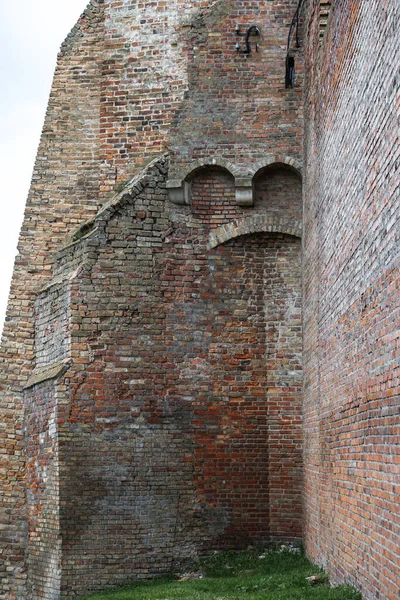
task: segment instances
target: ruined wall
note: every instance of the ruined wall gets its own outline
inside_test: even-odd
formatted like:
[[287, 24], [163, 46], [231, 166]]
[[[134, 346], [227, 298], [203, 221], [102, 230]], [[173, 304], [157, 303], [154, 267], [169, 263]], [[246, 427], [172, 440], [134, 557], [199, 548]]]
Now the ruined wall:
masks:
[[304, 401], [305, 438], [305, 542], [310, 557], [328, 568], [334, 583], [349, 581], [361, 589], [364, 599], [396, 599], [399, 592], [399, 506], [398, 502], [399, 406], [399, 165], [399, 5], [395, 2], [344, 0], [332, 3], [330, 18], [323, 42], [319, 47], [319, 3], [309, 1], [306, 103], [306, 178], [304, 208], [304, 360], [305, 378]]
[[[257, 232], [299, 237], [302, 115], [301, 90], [303, 75], [301, 49], [297, 51], [297, 78], [294, 90], [284, 90], [284, 52], [288, 27], [297, 1], [258, 2], [246, 7], [240, 2], [166, 2], [146, 3], [93, 0], [61, 48], [22, 229], [2, 342], [0, 384], [4, 447], [3, 459], [1, 544], [5, 551], [0, 562], [1, 588], [10, 599], [26, 597], [26, 566], [34, 596], [57, 597], [60, 586], [70, 591], [77, 574], [77, 549], [84, 548], [89, 558], [82, 563], [82, 572], [94, 564], [97, 545], [92, 534], [85, 534], [86, 514], [70, 501], [71, 480], [79, 491], [81, 482], [76, 480], [85, 452], [93, 449], [92, 428], [85, 425], [93, 398], [86, 407], [85, 385], [78, 379], [101, 350], [108, 353], [105, 372], [101, 360], [91, 385], [100, 387], [95, 402], [105, 402], [110, 389], [120, 415], [127, 410], [119, 379], [125, 367], [119, 339], [138, 324], [144, 330], [135, 341], [138, 380], [147, 382], [139, 397], [160, 398], [169, 378], [158, 353], [150, 353], [151, 367], [140, 361], [150, 346], [157, 348], [157, 335], [166, 337], [165, 316], [159, 303], [174, 297], [177, 307], [193, 274], [195, 250], [166, 275], [155, 257], [162, 254], [177, 213], [182, 222], [192, 223], [188, 243], [183, 225], [177, 243], [183, 256], [191, 243], [196, 250], [195, 229], [203, 230], [202, 254], [231, 238]], [[293, 357], [287, 348], [275, 356], [271, 349], [269, 368], [282, 376], [282, 387], [271, 377], [270, 394], [281, 398], [275, 408], [276, 450], [262, 476], [268, 483], [270, 522], [261, 535], [293, 539], [299, 537], [299, 399], [298, 276], [298, 241], [263, 239], [257, 241], [266, 247], [270, 262], [262, 267], [263, 274], [271, 267], [271, 280], [284, 284], [281, 307], [294, 318], [290, 332], [271, 325], [271, 340], [295, 347]], [[109, 339], [96, 348], [96, 327], [111, 317], [101, 305], [96, 316], [84, 312], [99, 289], [93, 287], [88, 270], [98, 249], [90, 247], [94, 227], [99, 228], [105, 213], [90, 221], [104, 203], [106, 209], [116, 185], [121, 185], [167, 148], [170, 155], [170, 172], [162, 176], [191, 188], [193, 205], [168, 212], [166, 187], [159, 186], [154, 193], [163, 204], [152, 217], [123, 216], [116, 230], [127, 229], [112, 252], [99, 263], [99, 281], [117, 289], [122, 282], [115, 276], [132, 238], [131, 272], [114, 306]], [[141, 577], [168, 568], [168, 560], [156, 562], [178, 543], [170, 540], [152, 563], [141, 565], [135, 541], [130, 542], [130, 558], [107, 568], [99, 582], [124, 580], [130, 568]], [[94, 494], [109, 494], [112, 478], [105, 484], [101, 466], [107, 446], [99, 444], [99, 455], [93, 456], [95, 473], [82, 480], [85, 507], [93, 504]], [[153, 457], [170, 441], [180, 457], [187, 452], [178, 430], [182, 423], [172, 426], [172, 438], [158, 432], [143, 455]], [[163, 523], [164, 501], [146, 516], [145, 523], [162, 521], [158, 531], [162, 533], [187, 506], [188, 493], [172, 503], [170, 521]], [[237, 22], [243, 31], [254, 23], [262, 32], [248, 57], [235, 51]], [[161, 275], [165, 278], [156, 297], [160, 331], [146, 338], [147, 319], [153, 315], [148, 286]], [[221, 499], [222, 513], [237, 513], [250, 537], [261, 519], [259, 506], [254, 517], [242, 517], [243, 508]], [[129, 306], [132, 280], [143, 303], [149, 302], [137, 324]], [[99, 516], [99, 526], [105, 523], [108, 549], [118, 551], [118, 530]], [[169, 488], [179, 485], [182, 477], [195, 489], [194, 467], [188, 465]], [[280, 436], [288, 442], [293, 460], [284, 467]], [[120, 508], [115, 508], [121, 527], [134, 532], [142, 527], [132, 520], [123, 527]], [[229, 172], [207, 169], [197, 173], [197, 167], [222, 162]], [[82, 241], [62, 250], [75, 228], [88, 221], [73, 239]], [[159, 489], [170, 471], [156, 465]], [[106, 430], [114, 415], [111, 408], [100, 417]], [[204, 548], [219, 545], [203, 531]], [[208, 248], [203, 228], [215, 229]], [[236, 529], [230, 530], [230, 544], [239, 544]], [[205, 453], [197, 481], [205, 480]], [[278, 321], [283, 318], [278, 305], [270, 309]], [[102, 516], [112, 504], [109, 498], [97, 513]], [[255, 398], [249, 398], [246, 411], [255, 412]], [[245, 194], [248, 209], [238, 205], [238, 196]], [[152, 557], [151, 534], [143, 548]], [[292, 280], [285, 270], [289, 263], [297, 273]], [[282, 466], [276, 482], [272, 463]], [[120, 457], [120, 442], [115, 442], [114, 459]], [[143, 233], [136, 239], [135, 231], [143, 219]], [[195, 532], [197, 521], [190, 512], [188, 519]], [[287, 489], [287, 505], [277, 498]], [[74, 443], [83, 451], [81, 457], [75, 454]], [[111, 229], [102, 241], [114, 239]], [[133, 436], [122, 441], [129, 449]], [[162, 290], [174, 279], [173, 290]], [[59, 426], [54, 433], [54, 410]], [[73, 402], [83, 412], [73, 413]], [[121, 498], [114, 490], [116, 507]], [[51, 569], [45, 561], [51, 552]], [[176, 348], [171, 328], [170, 344]], [[23, 424], [23, 400], [27, 419]], [[277, 246], [282, 245], [282, 262]]]
[[[100, 75], [102, 12], [96, 1], [91, 6], [80, 19], [63, 45], [60, 52], [39, 147], [20, 237], [2, 339], [0, 359], [0, 400], [2, 451], [1, 466], [2, 472], [0, 501], [1, 505], [0, 558], [1, 590], [12, 597], [24, 598], [26, 574], [26, 534], [25, 457], [22, 443], [23, 427], [22, 390], [30, 375], [34, 360], [34, 302], [37, 291], [51, 276], [52, 253], [66, 236], [74, 230], [80, 222], [96, 212], [98, 204]], [[44, 410], [42, 405], [38, 406], [37, 422], [32, 414], [29, 421], [44, 424], [40, 411]]]
[[[274, 540], [298, 542], [301, 538], [301, 316], [300, 239], [279, 229], [279, 219], [285, 220], [285, 209], [278, 216], [268, 210], [280, 201], [274, 191], [294, 182], [292, 233], [300, 234], [301, 199], [299, 177], [283, 166], [273, 169], [270, 204], [260, 202], [258, 209], [237, 207], [230, 174], [214, 167], [203, 169], [193, 176], [193, 206], [179, 208], [168, 201], [166, 186], [167, 168], [164, 158], [99, 214], [86, 237], [58, 253], [54, 284], [44, 291], [37, 304], [37, 319], [47, 325], [48, 305], [54, 305], [54, 320], [67, 280], [69, 293], [70, 328], [69, 367], [53, 374], [53, 387], [62, 392], [57, 408], [59, 491], [60, 572], [42, 571], [48, 547], [34, 557], [36, 598], [51, 598], [47, 590], [58, 588], [62, 598], [171, 571], [191, 556], [218, 548], [241, 548]], [[25, 394], [32, 405], [47, 383], [32, 380]], [[217, 241], [218, 231], [235, 218], [236, 228], [224, 244]], [[35, 516], [43, 512], [43, 485], [34, 498]], [[29, 471], [30, 485], [38, 479], [43, 465]], [[32, 532], [40, 532], [41, 522], [31, 518]], [[47, 368], [58, 368], [49, 351]], [[261, 187], [267, 191], [268, 169]], [[219, 227], [213, 227], [216, 214]]]

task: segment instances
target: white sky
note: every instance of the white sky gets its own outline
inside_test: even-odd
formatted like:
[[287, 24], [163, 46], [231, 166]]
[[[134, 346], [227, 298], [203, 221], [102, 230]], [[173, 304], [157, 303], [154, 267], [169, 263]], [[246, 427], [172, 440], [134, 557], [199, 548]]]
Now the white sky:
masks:
[[23, 213], [44, 118], [58, 51], [61, 44], [87, 5], [89, 0], [14, 0], [0, 0], [0, 80], [1, 84], [0, 103], [0, 186], [1, 194], [0, 231], [0, 333], [3, 325], [9, 289], [19, 232], [22, 223]]

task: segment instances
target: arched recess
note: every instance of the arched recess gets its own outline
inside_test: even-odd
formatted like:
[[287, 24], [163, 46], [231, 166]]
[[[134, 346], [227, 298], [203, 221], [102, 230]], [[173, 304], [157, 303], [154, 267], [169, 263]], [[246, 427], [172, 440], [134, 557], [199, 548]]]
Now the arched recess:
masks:
[[266, 169], [272, 165], [281, 165], [297, 173], [301, 179], [301, 162], [295, 158], [284, 155], [277, 155], [269, 154], [261, 161], [259, 161], [245, 169], [223, 158], [207, 157], [200, 158], [179, 170], [175, 171], [174, 177], [168, 180], [166, 184], [170, 201], [176, 204], [190, 204], [190, 195], [191, 181], [196, 172], [203, 168], [221, 168], [231, 173], [234, 178], [235, 186], [235, 195], [236, 203], [240, 206], [246, 207], [253, 206], [254, 202], [254, 179], [262, 170]]
[[301, 175], [297, 168], [285, 163], [275, 162], [260, 168], [255, 174], [253, 180], [253, 192], [254, 204], [258, 212], [267, 213], [272, 216], [289, 218], [301, 222], [302, 216], [302, 184]]
[[283, 217], [266, 215], [257, 215], [233, 221], [212, 230], [209, 235], [209, 240], [207, 248], [211, 249], [233, 238], [243, 235], [260, 232], [281, 233], [291, 235], [300, 238], [302, 234], [301, 225], [296, 219], [288, 219]]
[[201, 158], [188, 165], [178, 171], [174, 179], [169, 179], [166, 184], [170, 201], [176, 204], [187, 205], [191, 204], [191, 184], [196, 175], [203, 170], [209, 169], [214, 170], [220, 169], [228, 173], [234, 178], [237, 173], [237, 170], [234, 164], [222, 158]]
[[205, 223], [213, 223], [214, 226], [220, 223], [231, 219], [237, 217], [237, 208], [235, 198], [235, 179], [231, 172], [226, 168], [216, 164], [212, 165], [208, 164], [197, 168], [189, 174], [186, 181], [190, 187], [190, 199], [191, 213], [193, 217], [201, 219]]
[[189, 205], [191, 202], [191, 183], [196, 174], [203, 169], [215, 169], [219, 168], [228, 172], [234, 177], [235, 197], [235, 201], [240, 206], [252, 206], [253, 202], [252, 185], [252, 177], [245, 174], [235, 165], [229, 161], [222, 158], [202, 158], [197, 160], [188, 167], [186, 167], [180, 171], [178, 177], [168, 180], [166, 185], [168, 192], [170, 201], [176, 204], [184, 204]]
[[[186, 312], [181, 308], [180, 324], [184, 332], [194, 330], [192, 346], [174, 345], [184, 356], [174, 358], [174, 365], [185, 364], [179, 379], [190, 376], [186, 381], [185, 393], [197, 399], [199, 423], [193, 437], [196, 460], [196, 484], [198, 494], [211, 514], [217, 539], [236, 548], [266, 540], [299, 539], [301, 535], [301, 348], [301, 257], [300, 226], [297, 222], [260, 215], [236, 220], [217, 228], [210, 234], [208, 247], [196, 276], [199, 293], [195, 296], [188, 294], [186, 303], [190, 302], [191, 310]], [[186, 363], [192, 352], [192, 364]]]
[[301, 178], [302, 168], [302, 162], [296, 158], [285, 155], [266, 154], [262, 161], [257, 161], [252, 167], [251, 173], [254, 179], [258, 172], [272, 165], [281, 164], [293, 169]]

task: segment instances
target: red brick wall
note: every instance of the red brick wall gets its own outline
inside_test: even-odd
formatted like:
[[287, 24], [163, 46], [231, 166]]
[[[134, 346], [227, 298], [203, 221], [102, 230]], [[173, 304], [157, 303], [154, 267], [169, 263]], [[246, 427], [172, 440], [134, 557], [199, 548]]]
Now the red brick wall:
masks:
[[275, 163], [259, 171], [254, 178], [254, 200], [256, 208], [258, 212], [263, 212], [280, 217], [284, 215], [297, 221], [300, 223], [302, 219], [302, 184], [297, 172], [292, 168], [286, 165]]
[[[98, 334], [91, 314], [82, 322], [79, 305], [67, 328], [63, 326], [67, 304], [55, 304], [48, 314], [40, 307], [36, 343], [34, 301], [41, 287], [51, 278], [53, 261], [56, 273], [73, 281], [82, 260], [81, 245], [59, 251], [79, 225], [96, 214], [100, 205], [111, 198], [115, 185], [123, 182], [166, 147], [173, 158], [170, 178], [198, 157], [237, 158], [238, 172], [247, 174], [279, 155], [298, 165], [301, 161], [302, 111], [302, 50], [298, 51], [296, 88], [284, 90], [284, 48], [288, 24], [296, 7], [296, 0], [243, 6], [242, 2], [218, 3], [210, 8], [207, 2], [145, 3], [94, 0], [61, 48], [21, 233], [1, 350], [0, 399], [5, 451], [1, 500], [4, 504], [4, 527], [0, 534], [5, 559], [0, 559], [1, 586], [10, 599], [25, 597], [27, 534], [22, 390], [34, 370], [36, 383], [47, 374], [39, 369], [53, 368], [67, 358], [84, 369], [99, 349], [87, 339]], [[144, 219], [144, 231], [129, 257], [139, 298], [151, 277], [159, 277], [162, 270], [154, 271], [152, 248], [160, 250], [169, 230], [175, 222], [167, 201], [150, 222], [139, 216], [133, 225], [129, 217], [124, 222], [128, 238], [122, 241], [117, 254], [124, 255], [125, 245]], [[224, 203], [204, 211], [198, 207], [175, 209], [196, 231], [198, 245], [206, 252], [206, 228], [256, 214], [252, 210], [237, 206], [233, 196], [232, 178], [225, 173], [217, 183], [209, 172], [212, 204], [223, 187]], [[235, 23], [247, 27], [255, 22], [261, 29], [259, 52], [247, 57], [235, 53]], [[100, 273], [114, 286], [119, 280], [112, 275], [120, 264], [116, 254], [109, 260], [105, 254]], [[181, 280], [175, 280], [174, 291], [165, 290], [165, 298], [182, 293], [193, 274], [193, 263], [187, 264]], [[259, 214], [285, 218], [265, 200], [260, 201]], [[122, 307], [117, 303], [115, 319], [129, 319], [129, 303], [124, 299]], [[60, 478], [69, 481], [68, 459], [60, 465]], [[119, 361], [114, 343], [110, 342], [108, 363]], [[156, 379], [157, 394], [168, 379], [165, 374]], [[130, 280], [121, 294], [131, 298]], [[95, 317], [101, 322], [108, 319], [107, 308], [101, 307], [106, 314]], [[63, 393], [76, 394], [66, 381]], [[65, 525], [68, 535], [75, 536], [73, 525]], [[34, 391], [27, 391], [27, 410], [31, 411], [30, 396]], [[165, 187], [159, 187], [156, 198], [163, 197]], [[182, 227], [182, 253], [187, 250]], [[62, 567], [68, 575], [69, 564], [66, 558]], [[138, 350], [146, 351], [146, 344], [139, 341]], [[192, 182], [195, 200], [197, 182]], [[27, 477], [37, 477], [33, 468]], [[71, 518], [61, 510], [63, 520]], [[113, 335], [120, 330], [113, 324]], [[59, 493], [68, 493], [68, 485]], [[34, 435], [35, 427], [26, 436]]]
[[249, 211], [238, 206], [235, 199], [235, 189], [233, 176], [229, 173], [219, 168], [205, 167], [193, 175], [190, 182], [191, 212], [199, 222], [208, 224], [214, 227], [232, 220], [237, 217], [247, 215]]
[[361, 589], [364, 598], [392, 600], [399, 598], [399, 395], [399, 212], [398, 192], [399, 100], [399, 4], [394, 2], [344, 0], [332, 4], [330, 19], [321, 48], [318, 42], [318, 7], [309, 2], [308, 28], [306, 107], [306, 177], [304, 215], [304, 358], [305, 380], [304, 403], [305, 437], [305, 542], [310, 557], [328, 568], [334, 583], [349, 581]]
[[[199, 371], [199, 381], [194, 390], [201, 386], [201, 391], [196, 394], [194, 435], [195, 445], [196, 486], [204, 507], [210, 514], [210, 521], [218, 537], [213, 542], [222, 546], [245, 547], [250, 543], [261, 543], [272, 540], [291, 541], [301, 538], [301, 312], [300, 289], [300, 240], [277, 234], [254, 234], [240, 237], [217, 248], [208, 254], [208, 278], [200, 280], [203, 310], [207, 316], [205, 336], [210, 340], [202, 352], [193, 355], [193, 368]], [[185, 355], [186, 374], [191, 364]], [[194, 312], [200, 310], [194, 300]], [[187, 382], [193, 390], [194, 382]]]
[[[174, 207], [165, 200], [165, 176], [155, 169], [142, 192], [105, 219], [86, 241], [85, 268], [71, 284], [72, 366], [64, 376], [70, 402], [58, 408], [60, 459], [60, 528], [63, 541], [61, 587], [64, 597], [167, 572], [197, 553], [220, 547], [240, 548], [273, 540], [298, 541], [301, 537], [301, 360], [300, 239], [276, 233], [258, 233], [239, 237], [207, 252], [210, 227], [208, 216], [198, 214], [195, 207]], [[231, 191], [231, 177], [212, 170], [199, 174], [195, 188], [198, 200], [210, 201], [208, 212], [210, 218], [224, 210]]]
[[[288, 90], [284, 88], [285, 61], [288, 29], [298, 2], [290, 0], [279, 2], [270, 1], [247, 3], [232, 0], [228, 2], [218, 2], [203, 8], [193, 15], [187, 37], [188, 67], [188, 90], [173, 121], [168, 146], [172, 156], [170, 177], [174, 179], [174, 174], [202, 157], [222, 157], [235, 163], [245, 170], [253, 164], [264, 159], [267, 153], [288, 155], [301, 160], [303, 125], [302, 103], [303, 65], [302, 48], [292, 50], [296, 56], [296, 81], [294, 89]], [[253, 52], [247, 57], [235, 51], [235, 43], [239, 42], [244, 49], [244, 38], [236, 35], [235, 29], [238, 23], [243, 34], [250, 25], [257, 25], [261, 36], [251, 37]], [[256, 40], [259, 45], [259, 52], [253, 51]]]
[[[170, 179], [178, 179], [198, 158], [228, 160], [243, 177], [261, 167], [266, 155], [302, 158], [302, 59], [298, 51], [294, 91], [283, 88], [286, 34], [297, 1], [244, 3], [142, 4], [112, 1], [93, 3], [62, 47], [26, 210], [2, 342], [0, 379], [3, 453], [1, 561], [2, 592], [9, 600], [26, 597], [25, 549], [27, 532], [21, 392], [33, 366], [51, 368], [65, 356], [74, 364], [66, 374], [52, 370], [56, 383], [33, 383], [26, 393], [30, 580], [38, 597], [57, 596], [59, 581], [65, 598], [84, 584], [91, 588], [166, 571], [184, 556], [226, 542], [237, 547], [252, 537], [293, 539], [299, 536], [299, 360], [298, 240], [286, 236], [259, 234], [229, 242], [210, 250], [209, 232], [225, 224], [231, 232], [250, 233], [257, 227], [250, 217], [300, 220], [299, 180], [279, 165], [261, 172], [254, 182], [255, 208], [236, 206], [232, 176], [221, 170], [204, 169], [192, 176], [192, 206], [172, 207], [165, 196], [166, 167], [163, 162], [135, 195], [100, 213], [88, 238], [59, 254], [55, 272], [69, 281], [70, 336], [62, 334], [56, 311], [38, 306], [37, 358], [34, 353], [34, 297], [51, 275], [52, 254], [79, 223], [93, 216], [114, 187], [166, 147], [171, 154]], [[303, 263], [304, 287], [305, 540], [310, 556], [328, 568], [334, 582], [350, 581], [361, 588], [365, 598], [393, 599], [398, 597], [398, 470], [398, 261], [398, 25], [400, 14], [395, 2], [343, 0], [332, 3], [327, 27], [322, 13], [331, 3], [309, 0], [307, 20], [306, 173]], [[57, 580], [55, 553], [50, 572], [40, 545], [54, 549], [58, 526], [52, 512], [58, 501], [53, 477], [59, 460], [60, 529], [63, 539], [61, 580]], [[247, 57], [234, 52], [236, 24], [260, 26], [260, 51]], [[242, 456], [260, 469], [246, 481], [254, 493], [252, 502], [243, 489], [235, 496], [240, 476], [231, 466]], [[59, 457], [53, 444], [53, 389], [57, 389]], [[54, 308], [62, 306], [55, 292]], [[46, 339], [46, 330], [59, 336]]]

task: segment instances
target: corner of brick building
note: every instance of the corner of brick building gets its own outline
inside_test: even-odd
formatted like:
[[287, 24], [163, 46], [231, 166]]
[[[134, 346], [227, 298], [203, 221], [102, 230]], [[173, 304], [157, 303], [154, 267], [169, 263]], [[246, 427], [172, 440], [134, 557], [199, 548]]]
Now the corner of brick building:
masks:
[[[391, 551], [380, 583], [373, 579], [378, 553], [371, 555], [369, 572], [352, 567], [361, 558], [362, 538], [355, 533], [370, 524], [374, 497], [386, 502], [381, 524], [372, 531], [373, 544], [389, 534], [389, 518], [396, 511], [385, 482], [366, 482], [362, 461], [370, 458], [358, 439], [366, 439], [364, 425], [388, 426], [385, 444], [392, 449], [394, 386], [379, 372], [365, 403], [359, 368], [385, 369], [368, 354], [377, 335], [378, 310], [394, 318], [395, 309], [380, 299], [397, 284], [389, 258], [381, 283], [359, 219], [363, 194], [350, 192], [345, 182], [359, 174], [358, 191], [373, 171], [343, 124], [347, 119], [370, 139], [348, 107], [355, 87], [343, 74], [344, 64], [356, 70], [358, 55], [350, 44], [365, 44], [362, 24], [372, 24], [358, 1], [333, 4], [327, 25], [328, 2], [308, 2], [306, 108], [303, 267], [300, 271], [301, 171], [303, 147], [302, 50], [297, 50], [295, 89], [283, 89], [286, 31], [298, 3], [263, 2], [251, 7], [238, 2], [153, 3], [147, 6], [113, 0], [91, 5], [61, 49], [20, 241], [3, 342], [4, 380], [9, 456], [19, 456], [6, 484], [13, 504], [5, 513], [14, 519], [5, 529], [12, 572], [2, 581], [7, 598], [55, 599], [166, 573], [189, 556], [219, 548], [275, 541], [299, 541], [303, 524], [308, 554], [330, 570], [334, 581], [350, 581], [362, 588], [366, 598], [393, 598], [393, 532], [384, 553]], [[394, 202], [382, 203], [371, 181], [370, 205], [380, 207], [383, 221], [370, 224], [387, 258], [395, 253], [383, 231], [393, 228]], [[233, 51], [237, 24], [260, 26], [260, 52], [247, 57]], [[301, 308], [301, 271], [303, 276], [305, 460], [304, 515], [302, 519]], [[374, 13], [380, 33], [375, 43], [385, 46], [396, 9]], [[374, 437], [369, 429], [375, 460], [390, 464]], [[383, 409], [376, 396], [378, 387], [387, 391]], [[353, 300], [368, 280], [359, 307]], [[23, 431], [21, 390], [24, 386], [25, 426]], [[334, 534], [325, 523], [334, 514]], [[355, 220], [357, 237], [346, 226]]]
[[[163, 153], [171, 137], [171, 122], [177, 123], [190, 85], [206, 88], [201, 100], [213, 110], [223, 95], [221, 83], [214, 90], [203, 69], [219, 55], [215, 65], [229, 91], [238, 90], [234, 69], [247, 81], [274, 58], [268, 47], [251, 61], [232, 54], [233, 20], [248, 24], [255, 17], [254, 8], [235, 8], [235, 19], [219, 7], [209, 9], [205, 3], [140, 6], [110, 2], [92, 2], [61, 47], [22, 227], [2, 343], [2, 381], [8, 476], [4, 482], [5, 527], [2, 531], [5, 561], [1, 587], [7, 598], [51, 598], [81, 592], [87, 569], [100, 565], [86, 589], [126, 582], [133, 572], [139, 579], [168, 570], [174, 562], [201, 546], [224, 546], [221, 534], [230, 522], [229, 545], [241, 545], [256, 533], [263, 514], [266, 519], [262, 535], [268, 538], [270, 512], [276, 537], [299, 539], [299, 382], [286, 396], [288, 412], [291, 393], [296, 393], [296, 410], [284, 427], [297, 431], [290, 445], [297, 458], [277, 477], [267, 463], [252, 482], [276, 477], [269, 491], [263, 486], [253, 508], [248, 497], [230, 502], [231, 488], [217, 492], [216, 463], [207, 472], [207, 455], [200, 442], [209, 440], [208, 430], [221, 430], [223, 413], [212, 393], [203, 418], [185, 409], [187, 391], [172, 388], [164, 369], [168, 346], [191, 348], [170, 335], [174, 320], [171, 302], [177, 296], [184, 310], [178, 271], [183, 268], [189, 283], [196, 260], [189, 254], [184, 266], [177, 257], [180, 248], [187, 253], [186, 235], [205, 252], [210, 228], [219, 232], [224, 223], [235, 223], [232, 235], [258, 232], [260, 243], [270, 245], [270, 267], [278, 282], [289, 276], [273, 267], [275, 250], [282, 242], [265, 232], [282, 232], [280, 236], [299, 236], [299, 202], [297, 174], [295, 212], [277, 197], [274, 212], [266, 211], [264, 168], [278, 159], [280, 165], [271, 175], [279, 190], [290, 181], [301, 154], [301, 130], [300, 89], [282, 93], [281, 74], [267, 75], [276, 92], [269, 109], [273, 115], [279, 96], [291, 96], [286, 108], [297, 117], [295, 130], [277, 129], [266, 153], [252, 150], [249, 134], [220, 124], [208, 148], [198, 143], [199, 129], [187, 136], [193, 150], [178, 168], [193, 168], [193, 159], [200, 157], [207, 186], [198, 188], [199, 209], [191, 226], [189, 208], [168, 208]], [[259, 210], [255, 219], [237, 205], [232, 176], [214, 172], [214, 161], [231, 165], [235, 154], [233, 136], [238, 139], [242, 155], [232, 169], [248, 181], [260, 171]], [[139, 322], [156, 351], [147, 357], [155, 366], [148, 371], [141, 367], [145, 384], [134, 397], [134, 406], [128, 407], [125, 385], [134, 381], [135, 369], [124, 377], [126, 356], [118, 356], [119, 330], [134, 327], [121, 349], [135, 366], [142, 343], [136, 333]], [[126, 201], [104, 230], [104, 218], [116, 186], [122, 187], [156, 156], [161, 160], [151, 178], [135, 183], [135, 211]], [[292, 487], [295, 518], [280, 508], [280, 477]], [[264, 394], [259, 373], [254, 372], [253, 393], [244, 400], [250, 415], [257, 411], [257, 394]], [[117, 278], [106, 276], [111, 262], [118, 270], [122, 252], [131, 271]], [[159, 245], [176, 229], [175, 239], [164, 266]], [[257, 110], [257, 97], [242, 90], [238, 102]], [[298, 271], [299, 242], [287, 243], [287, 251]], [[134, 464], [128, 465], [135, 443], [150, 436]], [[299, 304], [299, 289], [291, 289], [290, 276], [287, 283], [288, 302]], [[168, 388], [170, 407], [165, 415], [157, 403]], [[85, 311], [101, 288], [105, 301], [91, 307], [99, 313]], [[248, 459], [265, 452], [265, 441], [260, 437]], [[174, 375], [197, 368], [194, 355]], [[206, 512], [218, 523], [218, 542], [207, 521]], [[117, 303], [109, 293], [109, 284], [121, 286]], [[210, 498], [193, 500], [208, 483]], [[275, 494], [274, 509], [262, 505], [267, 495]], [[162, 465], [158, 456], [160, 445], [170, 447]], [[126, 508], [124, 494], [142, 497]], [[105, 551], [120, 558], [120, 562], [97, 557]], [[129, 557], [119, 555], [120, 539], [124, 539]], [[279, 433], [272, 461], [280, 461]], [[107, 391], [115, 396], [114, 407], [105, 405]], [[261, 31], [266, 31], [270, 14], [262, 14]], [[200, 447], [195, 468], [191, 457], [197, 442]], [[246, 389], [237, 381], [236, 397], [240, 399]], [[217, 116], [222, 121], [230, 115], [227, 105]], [[209, 378], [202, 391], [221, 384]], [[110, 451], [107, 477], [103, 471], [106, 452]], [[244, 249], [237, 249], [237, 269], [242, 262]], [[284, 42], [285, 32], [275, 24], [274, 31]], [[195, 43], [201, 44], [201, 60], [196, 59]], [[202, 74], [195, 84], [190, 69]], [[292, 7], [284, 8], [285, 20], [291, 17]], [[231, 77], [222, 57], [234, 67]], [[98, 547], [99, 532], [105, 535], [105, 543]], [[71, 497], [71, 480], [76, 483], [76, 495]], [[278, 531], [280, 514], [284, 523], [282, 533]], [[249, 361], [246, 350], [237, 360]], [[222, 34], [213, 37], [217, 22]], [[195, 175], [190, 184], [196, 197]], [[261, 302], [263, 286], [255, 291]], [[220, 453], [229, 456], [229, 443]], [[121, 458], [121, 435], [126, 440]], [[187, 428], [187, 441], [180, 439]], [[154, 473], [147, 482], [147, 469]], [[181, 151], [179, 139], [173, 147]], [[89, 391], [98, 388], [94, 398]]]

